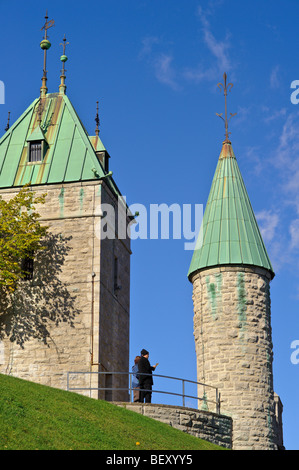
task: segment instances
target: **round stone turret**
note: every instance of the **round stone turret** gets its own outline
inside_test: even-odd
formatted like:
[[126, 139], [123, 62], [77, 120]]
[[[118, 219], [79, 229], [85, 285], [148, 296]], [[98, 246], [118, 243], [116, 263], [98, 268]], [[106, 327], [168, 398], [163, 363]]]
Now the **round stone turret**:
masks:
[[[189, 270], [188, 277], [193, 286], [194, 320], [194, 332], [197, 362], [197, 380], [218, 388], [221, 395], [221, 413], [231, 416], [233, 420], [233, 448], [245, 450], [276, 449], [274, 401], [272, 362], [273, 358], [272, 345], [270, 295], [270, 282], [275, 275], [263, 242], [237, 162], [230, 141], [224, 141], [204, 215], [201, 229]], [[209, 401], [214, 399], [207, 386], [205, 392], [210, 411], [212, 411]]]

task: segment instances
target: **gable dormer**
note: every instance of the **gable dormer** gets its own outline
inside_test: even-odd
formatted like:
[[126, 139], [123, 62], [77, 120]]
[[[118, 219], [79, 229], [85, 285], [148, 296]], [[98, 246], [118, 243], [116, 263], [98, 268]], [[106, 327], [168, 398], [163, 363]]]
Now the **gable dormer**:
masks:
[[42, 163], [48, 146], [47, 141], [43, 132], [40, 126], [37, 126], [30, 136], [27, 139], [28, 146], [27, 155], [27, 163]]

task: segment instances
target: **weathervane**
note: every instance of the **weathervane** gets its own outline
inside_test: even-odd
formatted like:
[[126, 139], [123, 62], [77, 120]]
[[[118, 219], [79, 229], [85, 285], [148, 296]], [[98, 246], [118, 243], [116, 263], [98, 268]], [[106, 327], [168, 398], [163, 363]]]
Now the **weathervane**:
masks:
[[66, 88], [65, 81], [66, 76], [65, 75], [66, 70], [65, 67], [65, 63], [68, 59], [69, 58], [65, 55], [66, 45], [70, 44], [68, 43], [66, 39], [66, 36], [64, 35], [63, 41], [64, 42], [59, 44], [63, 46], [63, 54], [60, 58], [61, 61], [63, 65], [62, 66], [61, 74], [60, 79], [61, 77], [61, 82], [59, 88], [59, 89], [61, 93], [65, 93]]
[[231, 91], [233, 85], [234, 84], [230, 83], [227, 84], [227, 75], [225, 72], [223, 76], [224, 80], [224, 84], [223, 84], [219, 82], [217, 85], [221, 91], [221, 87], [222, 87], [224, 91], [225, 101], [225, 116], [223, 119], [223, 113], [220, 114], [216, 113], [217, 117], [218, 116], [224, 121], [225, 125], [225, 142], [229, 142], [229, 136], [230, 132], [228, 132], [228, 123], [232, 117], [234, 117], [237, 113], [232, 114], [231, 112], [229, 119], [227, 116], [227, 91]]
[[41, 28], [41, 32], [44, 28], [45, 32], [44, 39], [41, 41], [40, 46], [43, 51], [44, 49], [44, 57], [43, 72], [42, 83], [41, 92], [41, 96], [43, 99], [46, 95], [47, 91], [46, 81], [47, 82], [46, 58], [47, 50], [51, 47], [51, 43], [48, 39], [47, 33], [48, 29], [54, 25], [54, 20], [47, 21], [48, 19], [48, 13], [46, 10], [45, 22], [44, 26]]
[[43, 39], [47, 39], [47, 31], [50, 27], [54, 26], [54, 20], [50, 20], [48, 23], [47, 19], [48, 21], [48, 11], [46, 11], [46, 15], [45, 17], [46, 21], [44, 26], [41, 28], [41, 32], [44, 28], [45, 30], [45, 38]]
[[96, 124], [96, 129], [95, 131], [97, 137], [99, 134], [99, 126], [100, 122], [99, 115], [99, 101], [95, 102], [97, 103], [97, 111], [95, 120]]

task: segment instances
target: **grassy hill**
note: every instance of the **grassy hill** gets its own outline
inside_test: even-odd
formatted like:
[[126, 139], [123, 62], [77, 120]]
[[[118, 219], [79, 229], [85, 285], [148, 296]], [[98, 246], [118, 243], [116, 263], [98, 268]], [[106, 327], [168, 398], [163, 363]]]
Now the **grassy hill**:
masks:
[[0, 374], [0, 450], [138, 450], [215, 450], [221, 448], [177, 430], [167, 425], [119, 407], [107, 402], [92, 399], [73, 393], [44, 386], [12, 377]]

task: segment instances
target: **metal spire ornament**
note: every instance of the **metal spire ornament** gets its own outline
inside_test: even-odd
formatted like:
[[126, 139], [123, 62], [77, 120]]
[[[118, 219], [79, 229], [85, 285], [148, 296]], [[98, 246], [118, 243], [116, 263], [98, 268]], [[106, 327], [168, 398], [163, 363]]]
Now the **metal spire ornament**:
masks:
[[96, 127], [95, 132], [96, 136], [99, 136], [99, 127], [100, 123], [99, 114], [99, 101], [95, 102], [97, 103], [97, 111], [95, 120], [96, 124]]
[[229, 119], [227, 116], [227, 91], [231, 91], [233, 85], [234, 84], [230, 83], [227, 84], [227, 75], [225, 72], [223, 76], [224, 81], [223, 85], [220, 81], [217, 85], [221, 91], [221, 87], [222, 87], [224, 91], [225, 101], [225, 117], [223, 117], [223, 113], [220, 114], [216, 113], [216, 115], [220, 117], [224, 122], [225, 126], [225, 142], [230, 142], [229, 137], [230, 132], [228, 132], [228, 123], [232, 117], [234, 117], [237, 113], [232, 114], [231, 112]]
[[64, 35], [63, 41], [64, 42], [59, 44], [63, 46], [63, 54], [60, 58], [60, 59], [62, 63], [62, 67], [61, 74], [60, 79], [61, 77], [61, 82], [59, 88], [60, 93], [65, 94], [66, 89], [65, 80], [66, 76], [65, 75], [66, 70], [65, 67], [65, 63], [68, 59], [68, 58], [65, 53], [66, 47], [69, 43], [66, 39], [66, 36]]
[[41, 41], [40, 46], [43, 51], [44, 49], [44, 58], [43, 69], [42, 86], [40, 90], [41, 94], [41, 98], [45, 98], [47, 91], [47, 74], [46, 65], [47, 51], [51, 46], [51, 44], [48, 38], [47, 32], [50, 27], [54, 26], [54, 20], [52, 20], [48, 21], [48, 12], [46, 12], [45, 20], [46, 20], [44, 25], [41, 29], [41, 32], [44, 28], [45, 32], [44, 39]]
[[9, 129], [10, 127], [10, 112], [8, 112], [8, 119], [7, 124], [5, 128], [6, 133]]

